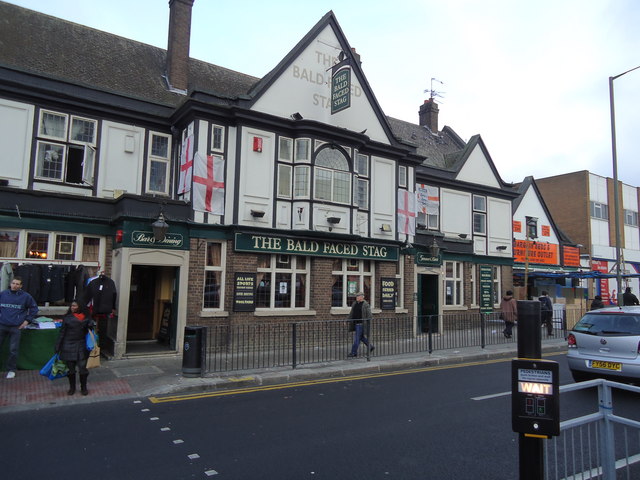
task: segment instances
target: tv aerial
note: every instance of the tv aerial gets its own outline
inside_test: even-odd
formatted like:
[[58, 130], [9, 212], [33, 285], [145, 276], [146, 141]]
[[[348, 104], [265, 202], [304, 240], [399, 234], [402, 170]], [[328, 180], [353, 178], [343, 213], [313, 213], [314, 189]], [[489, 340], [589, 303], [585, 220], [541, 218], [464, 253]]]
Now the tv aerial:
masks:
[[434, 82], [436, 82], [442, 85], [444, 85], [445, 84], [441, 81], [437, 79], [432, 77], [431, 80], [430, 85], [430, 89], [426, 90], [424, 90], [424, 93], [429, 93], [431, 99], [440, 98], [444, 98], [443, 94], [447, 92], [445, 92], [439, 91], [434, 89]]

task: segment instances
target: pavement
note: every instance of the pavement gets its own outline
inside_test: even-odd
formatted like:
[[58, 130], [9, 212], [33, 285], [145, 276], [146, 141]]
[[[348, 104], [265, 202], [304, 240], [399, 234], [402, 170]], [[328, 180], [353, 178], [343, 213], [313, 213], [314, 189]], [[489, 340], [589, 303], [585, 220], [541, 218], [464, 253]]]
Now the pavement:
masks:
[[[64, 378], [52, 381], [40, 375], [38, 371], [18, 371], [14, 379], [5, 379], [5, 372], [0, 372], [0, 414], [12, 411], [21, 411], [130, 398], [151, 397], [156, 400], [178, 395], [248, 388], [332, 378], [354, 376], [483, 361], [502, 358], [507, 359], [517, 357], [517, 346], [516, 341], [487, 347], [471, 347], [400, 355], [379, 357], [372, 355], [369, 362], [365, 357], [319, 364], [302, 365], [294, 369], [289, 367], [210, 373], [195, 377], [187, 377], [182, 372], [182, 355], [160, 355], [134, 356], [123, 359], [102, 360], [101, 367], [91, 370], [88, 379], [88, 396], [82, 396], [78, 390], [74, 396], [67, 395], [68, 381]], [[567, 344], [563, 338], [545, 339], [542, 345], [542, 353], [566, 352]]]

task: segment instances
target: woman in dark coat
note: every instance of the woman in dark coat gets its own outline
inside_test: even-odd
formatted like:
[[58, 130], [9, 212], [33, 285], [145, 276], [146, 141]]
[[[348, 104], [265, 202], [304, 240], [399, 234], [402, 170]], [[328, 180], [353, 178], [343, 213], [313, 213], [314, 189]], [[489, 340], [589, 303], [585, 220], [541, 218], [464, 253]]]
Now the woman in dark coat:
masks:
[[69, 368], [68, 378], [70, 387], [68, 393], [70, 395], [74, 395], [76, 388], [76, 366], [77, 366], [80, 378], [81, 391], [82, 395], [88, 395], [87, 385], [88, 369], [86, 369], [89, 352], [86, 347], [86, 335], [88, 331], [94, 329], [95, 323], [86, 310], [82, 308], [77, 301], [73, 301], [70, 306], [66, 315], [64, 316], [60, 333], [56, 346], [56, 352]]

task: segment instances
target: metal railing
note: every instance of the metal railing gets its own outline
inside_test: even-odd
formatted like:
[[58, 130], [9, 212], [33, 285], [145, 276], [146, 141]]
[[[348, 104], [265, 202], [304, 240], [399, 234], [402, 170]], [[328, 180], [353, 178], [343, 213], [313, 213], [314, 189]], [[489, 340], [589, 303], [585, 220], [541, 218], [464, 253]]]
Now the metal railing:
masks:
[[606, 480], [627, 479], [640, 479], [640, 422], [614, 414], [612, 389], [620, 389], [640, 394], [640, 388], [600, 379], [560, 387], [561, 393], [577, 390], [598, 387], [599, 412], [561, 422], [560, 427], [561, 435], [545, 441], [545, 476], [546, 480], [557, 479], [601, 479]]
[[[353, 341], [353, 333], [349, 331], [349, 320], [315, 320], [274, 323], [262, 323], [207, 326], [207, 347], [205, 367], [207, 373], [214, 372], [285, 367], [295, 368], [300, 365], [331, 362], [345, 359]], [[499, 313], [484, 314], [478, 313], [467, 313], [411, 317], [375, 318], [365, 323], [365, 330], [370, 341], [375, 347], [375, 356], [388, 356], [469, 347], [480, 347], [517, 342], [517, 325], [514, 329], [512, 338], [505, 338], [503, 333], [504, 323], [499, 317]], [[554, 323], [556, 337], [565, 334], [566, 319], [562, 318], [560, 323]], [[370, 352], [361, 345], [360, 356], [369, 359]]]

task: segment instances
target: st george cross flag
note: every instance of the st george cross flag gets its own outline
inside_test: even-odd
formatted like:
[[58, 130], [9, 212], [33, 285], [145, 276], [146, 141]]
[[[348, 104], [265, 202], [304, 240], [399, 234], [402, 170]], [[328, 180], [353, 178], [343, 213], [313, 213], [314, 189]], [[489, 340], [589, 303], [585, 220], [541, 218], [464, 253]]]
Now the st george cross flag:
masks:
[[191, 190], [193, 167], [193, 141], [194, 139], [193, 134], [186, 137], [183, 141], [180, 160], [180, 173], [178, 190], [177, 194], [183, 194]]
[[398, 232], [409, 235], [415, 235], [416, 204], [415, 193], [404, 190], [398, 190]]
[[222, 156], [216, 155], [202, 155], [200, 152], [196, 152], [194, 159], [193, 190], [193, 209], [220, 215], [224, 215], [225, 186], [224, 181], [224, 160]]
[[439, 188], [422, 184], [417, 184], [416, 186], [417, 206], [418, 212], [430, 215], [437, 215], [439, 211], [439, 194], [438, 189]]

